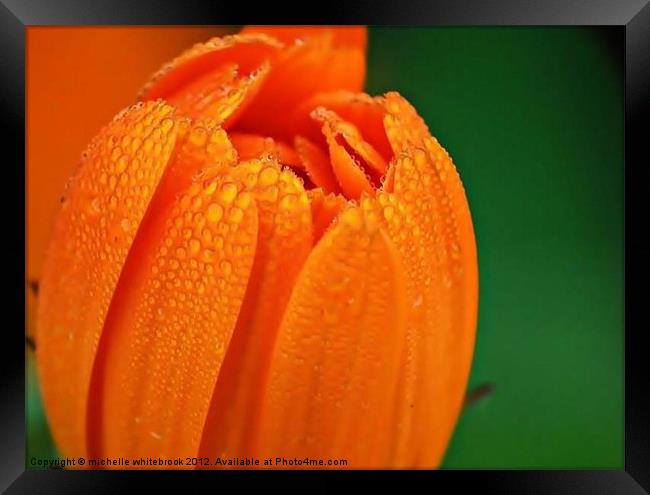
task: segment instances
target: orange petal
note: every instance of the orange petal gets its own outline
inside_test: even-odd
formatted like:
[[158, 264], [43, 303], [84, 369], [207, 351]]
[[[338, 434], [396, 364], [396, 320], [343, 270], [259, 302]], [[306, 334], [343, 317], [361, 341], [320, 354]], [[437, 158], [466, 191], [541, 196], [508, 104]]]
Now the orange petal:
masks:
[[365, 54], [362, 48], [351, 46], [336, 46], [332, 32], [323, 31], [323, 33], [287, 47], [276, 54], [271, 61], [272, 69], [259, 92], [238, 122], [237, 129], [242, 131], [270, 136], [290, 143], [293, 139], [295, 131], [291, 116], [299, 104], [316, 93], [341, 89], [356, 91], [362, 90], [365, 77]]
[[387, 437], [379, 433], [386, 431], [394, 395], [404, 329], [404, 279], [399, 257], [390, 240], [359, 207], [346, 210], [315, 247], [298, 278], [286, 311], [273, 356], [263, 411], [262, 426], [258, 442], [259, 456], [283, 456], [292, 458], [348, 458], [351, 467], [368, 467], [379, 466], [376, 454]]
[[386, 114], [386, 110], [379, 100], [364, 93], [355, 93], [348, 91], [336, 91], [315, 94], [300, 105], [292, 118], [295, 130], [314, 142], [319, 142], [320, 128], [314, 124], [311, 112], [320, 106], [332, 111], [356, 128], [362, 130], [363, 139], [379, 152], [385, 161], [389, 161], [393, 156], [393, 152], [387, 138], [384, 126], [384, 118]]
[[374, 190], [373, 183], [378, 186], [381, 175], [386, 171], [386, 163], [381, 157], [369, 144], [364, 141], [355, 127], [341, 119], [333, 112], [320, 107], [312, 113], [314, 119], [322, 123], [322, 131], [325, 136], [329, 149], [331, 166], [338, 183], [346, 197], [358, 200], [362, 193], [372, 193]]
[[95, 137], [84, 154], [84, 159], [70, 183], [55, 228], [45, 263], [39, 298], [37, 359], [44, 401], [54, 438], [62, 454], [68, 456], [86, 456], [86, 419], [88, 390], [97, 346], [109, 305], [135, 234], [175, 148], [181, 121], [172, 108], [160, 101], [137, 105], [121, 113]]
[[[251, 197], [231, 175], [235, 169], [226, 163], [218, 164], [219, 159], [230, 154], [223, 151], [228, 145], [224, 131], [217, 129], [200, 133], [191, 132], [170, 173], [168, 187], [158, 194], [141, 226], [136, 243], [128, 259], [106, 323], [92, 384], [91, 431], [95, 432], [91, 445], [91, 454], [113, 457], [159, 455], [165, 457], [196, 456], [213, 389], [241, 309], [254, 258], [258, 232], [257, 208]], [[183, 169], [184, 183], [174, 179], [173, 168]], [[194, 164], [193, 175], [187, 162]]]
[[334, 112], [327, 111], [323, 113], [317, 109], [311, 115], [318, 120], [326, 120], [337, 141], [342, 145], [355, 160], [367, 170], [370, 175], [376, 179], [381, 178], [387, 169], [387, 164], [385, 159], [375, 149], [372, 145], [365, 140], [355, 125], [342, 119]]
[[334, 193], [339, 191], [338, 183], [332, 169], [328, 155], [317, 146], [301, 136], [296, 136], [294, 140], [294, 145], [298, 155], [308, 176], [317, 187], [321, 187], [325, 191], [329, 193]]
[[471, 217], [462, 184], [448, 154], [429, 134], [412, 107], [397, 94], [386, 96], [387, 118], [387, 134], [399, 156], [394, 166], [393, 193], [379, 192], [377, 196], [388, 233], [401, 255], [407, 275], [407, 336], [394, 419], [398, 429], [393, 452], [386, 464], [404, 467], [436, 467], [442, 458], [460, 411], [469, 374], [476, 329], [478, 286], [477, 256]]
[[360, 48], [365, 52], [367, 45], [367, 28], [364, 26], [246, 26], [240, 33], [260, 33], [267, 34], [287, 44], [291, 44], [297, 40], [306, 40], [312, 37], [328, 33], [332, 34], [336, 45], [348, 46]]
[[225, 128], [230, 127], [251, 101], [259, 89], [270, 68], [268, 62], [264, 62], [258, 69], [244, 77], [240, 77], [236, 66], [232, 65], [217, 69], [191, 82], [180, 91], [168, 96], [167, 101], [177, 107], [186, 115], [193, 118], [213, 119], [220, 123]]
[[252, 134], [238, 133], [234, 132], [229, 134], [230, 140], [238, 152], [239, 160], [242, 161], [261, 157], [268, 154], [276, 156], [279, 162], [284, 165], [302, 169], [304, 167], [297, 153], [290, 147], [284, 143], [276, 141], [271, 138]]
[[378, 99], [386, 110], [386, 114], [384, 118], [384, 123], [385, 131], [394, 154], [396, 155], [414, 146], [422, 146], [424, 140], [430, 137], [429, 129], [424, 121], [417, 113], [414, 107], [397, 92], [390, 92]]
[[205, 118], [214, 119], [225, 127], [232, 125], [258, 92], [270, 69], [268, 61], [272, 54], [282, 46], [278, 41], [261, 34], [250, 34], [214, 38], [205, 43], [195, 45], [159, 70], [145, 86], [140, 95], [143, 100], [163, 98], [176, 106], [185, 114], [193, 118]]
[[257, 204], [260, 218], [258, 241], [255, 260], [242, 310], [214, 394], [203, 434], [200, 455], [212, 458], [221, 455], [233, 456], [252, 455], [251, 445], [259, 420], [259, 402], [278, 328], [296, 277], [312, 248], [312, 224], [309, 200], [299, 179], [289, 169], [281, 170], [277, 164], [255, 160], [239, 165], [233, 175], [243, 180]]
[[163, 98], [167, 99], [181, 92], [196, 79], [208, 76], [215, 71], [219, 73], [229, 66], [236, 65], [242, 75], [248, 75], [257, 69], [276, 51], [282, 46], [279, 42], [262, 34], [256, 34], [244, 35], [240, 34], [229, 36], [213, 38], [206, 42], [197, 44], [168, 63], [155, 73], [141, 91], [139, 97], [144, 100]]

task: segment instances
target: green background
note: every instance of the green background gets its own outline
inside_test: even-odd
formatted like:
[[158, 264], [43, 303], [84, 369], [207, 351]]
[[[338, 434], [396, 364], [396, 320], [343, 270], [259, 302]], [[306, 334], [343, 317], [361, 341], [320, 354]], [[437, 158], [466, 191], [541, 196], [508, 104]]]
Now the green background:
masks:
[[[370, 35], [367, 91], [373, 95], [396, 89], [414, 104], [434, 134], [452, 155], [466, 187], [478, 243], [480, 282], [479, 325], [470, 388], [487, 383], [494, 385], [493, 393], [464, 410], [442, 466], [448, 468], [619, 468], [623, 466], [624, 429], [623, 222], [623, 67], [605, 40], [603, 28], [486, 28], [372, 28]], [[28, 380], [28, 455], [54, 456], [34, 378]]]

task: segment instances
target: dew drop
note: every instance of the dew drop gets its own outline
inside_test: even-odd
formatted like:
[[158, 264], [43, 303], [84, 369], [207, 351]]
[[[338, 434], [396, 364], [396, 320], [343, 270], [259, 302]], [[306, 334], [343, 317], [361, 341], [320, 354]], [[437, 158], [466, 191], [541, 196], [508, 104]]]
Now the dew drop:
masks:
[[214, 253], [212, 250], [206, 249], [203, 254], [203, 257], [206, 262], [211, 262], [214, 258]]
[[166, 118], [161, 123], [161, 127], [162, 131], [166, 133], [170, 131], [173, 126], [174, 123], [172, 119]]
[[243, 217], [243, 212], [240, 208], [234, 207], [230, 212], [229, 217], [229, 221], [235, 224], [239, 224], [242, 221]]
[[339, 319], [339, 313], [337, 309], [331, 307], [327, 307], [322, 310], [323, 321], [327, 324], [332, 325], [338, 323]]
[[235, 203], [237, 206], [243, 209], [247, 208], [250, 204], [252, 200], [252, 197], [250, 193], [246, 192], [241, 192], [238, 196]]
[[204, 191], [204, 195], [209, 196], [211, 196], [216, 190], [217, 186], [217, 182], [215, 180], [211, 180], [205, 187]]
[[251, 189], [255, 187], [257, 184], [257, 180], [258, 178], [256, 174], [251, 173], [246, 176], [245, 183], [247, 187]]
[[225, 275], [229, 275], [231, 273], [232, 269], [232, 265], [229, 261], [225, 260], [222, 260], [220, 264], [220, 268], [221, 272]]
[[237, 194], [237, 186], [233, 183], [226, 183], [221, 186], [220, 197], [224, 203], [229, 204], [233, 202]]
[[263, 197], [266, 201], [273, 202], [277, 201], [277, 199], [279, 195], [279, 191], [277, 186], [273, 185], [267, 187], [264, 191]]
[[129, 160], [129, 159], [128, 155], [123, 154], [118, 160], [116, 164], [115, 169], [116, 173], [121, 173], [125, 171], [127, 167]]
[[340, 217], [340, 221], [345, 225], [355, 230], [361, 229], [363, 225], [363, 216], [360, 210], [354, 208], [350, 208], [342, 213]]
[[277, 169], [273, 167], [266, 167], [262, 169], [259, 175], [259, 184], [262, 186], [267, 186], [275, 184], [278, 181], [279, 173]]
[[96, 197], [92, 200], [91, 205], [92, 211], [95, 213], [99, 213], [101, 209], [101, 201], [99, 197]]
[[192, 239], [189, 241], [189, 245], [190, 253], [194, 255], [198, 253], [201, 247], [201, 246], [200, 242], [196, 239]]
[[280, 208], [287, 210], [291, 209], [296, 203], [297, 199], [295, 195], [290, 194], [283, 197], [279, 204]]
[[202, 236], [203, 240], [207, 243], [210, 243], [212, 240], [212, 233], [210, 229], [206, 228], [202, 230]]
[[216, 203], [211, 203], [207, 210], [207, 217], [209, 221], [215, 223], [222, 219], [223, 213], [223, 209], [220, 205]]

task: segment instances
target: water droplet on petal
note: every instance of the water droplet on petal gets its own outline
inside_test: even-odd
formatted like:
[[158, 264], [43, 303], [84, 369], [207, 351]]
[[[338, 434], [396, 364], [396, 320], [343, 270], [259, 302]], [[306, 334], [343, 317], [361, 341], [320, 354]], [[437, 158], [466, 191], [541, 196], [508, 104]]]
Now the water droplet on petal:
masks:
[[208, 208], [207, 213], [207, 217], [209, 221], [215, 223], [222, 219], [223, 213], [223, 209], [220, 205], [216, 203], [212, 203]]
[[115, 168], [116, 173], [121, 173], [125, 171], [127, 167], [129, 160], [129, 159], [128, 155], [122, 155], [117, 162]]
[[237, 186], [233, 183], [226, 183], [221, 186], [220, 197], [224, 203], [229, 204], [233, 202], [237, 194]]
[[273, 167], [266, 167], [259, 173], [259, 184], [262, 186], [272, 185], [276, 183], [279, 177], [279, 173], [277, 169]]
[[229, 218], [230, 222], [235, 223], [233, 224], [238, 224], [242, 221], [243, 217], [243, 211], [239, 208], [235, 207], [230, 211]]
[[200, 242], [196, 239], [191, 239], [189, 243], [189, 247], [190, 251], [191, 254], [195, 254], [199, 252], [201, 246]]
[[232, 265], [229, 261], [225, 260], [221, 261], [220, 266], [221, 271], [224, 275], [228, 275], [231, 273], [232, 269]]

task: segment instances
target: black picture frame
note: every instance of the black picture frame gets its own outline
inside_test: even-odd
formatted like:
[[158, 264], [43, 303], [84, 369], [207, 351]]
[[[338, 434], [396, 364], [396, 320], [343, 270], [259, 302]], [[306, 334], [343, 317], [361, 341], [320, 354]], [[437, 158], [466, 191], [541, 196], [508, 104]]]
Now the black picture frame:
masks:
[[[392, 2], [334, 2], [319, 6], [318, 19], [312, 13], [313, 5], [306, 4], [282, 14], [276, 3], [244, 5], [240, 3], [142, 0], [137, 2], [65, 0], [3, 0], [0, 4], [0, 67], [2, 72], [0, 94], [6, 192], [15, 193], [24, 201], [25, 179], [19, 164], [25, 160], [25, 84], [26, 28], [35, 25], [192, 25], [257, 23], [264, 24], [333, 24], [504, 25], [617, 25], [625, 34], [625, 216], [640, 210], [640, 205], [630, 204], [631, 190], [642, 187], [643, 182], [638, 178], [640, 165], [649, 163], [643, 122], [647, 121], [650, 89], [650, 7], [647, 0], [464, 0]], [[376, 482], [386, 489], [410, 489], [412, 481], [422, 482], [430, 491], [448, 487], [458, 491], [473, 488], [485, 493], [632, 494], [650, 493], [650, 392], [647, 353], [644, 338], [647, 327], [629, 309], [636, 306], [625, 303], [625, 468], [620, 470], [510, 471], [442, 471], [224, 472], [91, 472], [25, 469], [25, 364], [20, 354], [25, 345], [19, 319], [5, 328], [0, 380], [0, 396], [3, 400], [0, 443], [0, 487], [8, 493], [112, 493], [131, 489], [136, 485], [165, 484], [168, 489], [186, 490], [189, 483], [205, 481], [215, 489], [222, 488], [223, 482], [236, 483], [242, 490], [250, 482], [265, 484], [281, 475], [285, 486], [289, 480], [309, 484], [313, 490], [326, 491], [336, 484], [351, 486]], [[12, 248], [19, 257], [25, 253], [25, 216], [14, 215], [17, 198], [5, 193], [1, 199], [6, 223], [15, 222], [16, 233], [3, 241], [17, 243]], [[24, 294], [16, 290], [19, 281], [25, 284], [25, 272], [16, 264], [8, 263], [10, 271], [16, 269], [15, 277], [4, 275], [8, 286], [4, 299], [11, 314], [17, 314], [25, 307]], [[644, 256], [633, 254], [627, 242], [625, 248], [625, 281], [630, 276], [641, 277]], [[644, 296], [643, 292], [625, 291], [631, 303]]]

